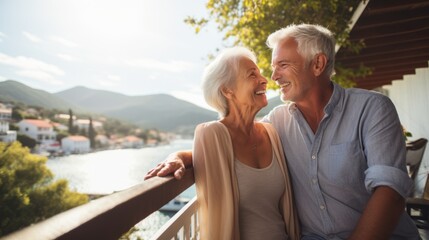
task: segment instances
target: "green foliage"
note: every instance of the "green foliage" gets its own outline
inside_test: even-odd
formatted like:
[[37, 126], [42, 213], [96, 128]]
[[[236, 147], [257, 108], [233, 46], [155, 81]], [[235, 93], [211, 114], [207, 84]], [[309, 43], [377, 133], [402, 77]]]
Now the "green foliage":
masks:
[[17, 137], [17, 141], [19, 141], [20, 142], [22, 146], [27, 147], [31, 149], [32, 149], [36, 146], [37, 142], [32, 138], [31, 138], [24, 134], [18, 134]]
[[70, 134], [66, 131], [61, 131], [55, 130], [57, 131], [56, 140], [59, 142], [61, 142], [62, 139], [69, 136]]
[[17, 122], [21, 121], [24, 117], [23, 118], [22, 110], [20, 108], [16, 107], [15, 106], [12, 110], [12, 119], [16, 120]]
[[[211, 20], [215, 21], [218, 27], [218, 30], [225, 33], [224, 40], [232, 40], [232, 45], [243, 45], [253, 50], [256, 54], [258, 58], [258, 64], [264, 76], [268, 78], [271, 76], [271, 52], [266, 45], [266, 38], [273, 32], [290, 24], [308, 23], [317, 24], [327, 27], [334, 33], [338, 44], [342, 46], [357, 52], [363, 47], [363, 42], [350, 42], [348, 25], [355, 8], [359, 5], [360, 0], [302, 0], [302, 1], [290, 0], [209, 0], [206, 5], [209, 15], [209, 19], [196, 19], [192, 17], [188, 17], [185, 22], [193, 27], [197, 33]], [[334, 80], [345, 86], [353, 86], [353, 82], [349, 82], [354, 76], [365, 73], [369, 73], [367, 69], [347, 70], [343, 68], [337, 71], [337, 76]], [[271, 80], [268, 87], [276, 89], [276, 84]], [[348, 73], [342, 77], [343, 73]]]
[[74, 135], [77, 131], [76, 127], [74, 126], [73, 119], [73, 113], [72, 109], [69, 109], [69, 114], [68, 129], [70, 135]]
[[125, 136], [131, 134], [133, 134], [135, 129], [137, 128], [136, 126], [128, 123], [124, 121], [120, 121], [116, 119], [108, 119], [104, 122], [103, 126], [105, 133], [105, 134], [109, 136], [110, 135], [117, 134], [120, 136]]
[[70, 191], [66, 180], [59, 180], [53, 183], [53, 175], [46, 165], [47, 158], [30, 154], [29, 149], [21, 146], [20, 142], [15, 142], [11, 144], [0, 143], [0, 236], [7, 234], [34, 223], [50, 217], [54, 215], [74, 207], [88, 202], [88, 196]]

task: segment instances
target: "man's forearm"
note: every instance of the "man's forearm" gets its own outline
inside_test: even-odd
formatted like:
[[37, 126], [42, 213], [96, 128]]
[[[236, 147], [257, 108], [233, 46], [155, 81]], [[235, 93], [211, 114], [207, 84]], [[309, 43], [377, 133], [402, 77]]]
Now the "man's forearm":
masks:
[[352, 235], [349, 239], [352, 240], [358, 239], [375, 240], [379, 240], [388, 239], [395, 228], [401, 215], [404, 213], [405, 201], [402, 196], [397, 193], [396, 191], [389, 187], [381, 186], [375, 190], [366, 207]]

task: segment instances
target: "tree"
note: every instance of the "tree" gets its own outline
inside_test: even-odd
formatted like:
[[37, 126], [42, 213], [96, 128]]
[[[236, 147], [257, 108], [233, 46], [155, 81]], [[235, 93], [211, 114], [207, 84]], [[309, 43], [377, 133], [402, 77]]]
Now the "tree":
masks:
[[70, 135], [72, 135], [76, 133], [76, 129], [73, 122], [73, 113], [71, 109], [69, 109], [69, 119], [68, 126]]
[[93, 126], [92, 118], [90, 116], [89, 120], [88, 137], [90, 141], [90, 146], [92, 149], [95, 148], [95, 138], [96, 134], [95, 130]]
[[0, 236], [2, 236], [34, 223], [50, 217], [54, 215], [89, 201], [87, 195], [77, 193], [70, 190], [66, 180], [60, 180], [53, 182], [53, 175], [46, 165], [47, 158], [40, 156], [30, 154], [29, 149], [21, 146], [20, 142], [15, 142], [10, 144], [0, 143]]
[[18, 134], [17, 137], [17, 141], [19, 141], [20, 142], [22, 146], [27, 147], [31, 149], [33, 149], [36, 145], [37, 144], [36, 140], [23, 134]]
[[[312, 23], [321, 25], [327, 27], [334, 33], [338, 44], [352, 50], [356, 53], [363, 47], [363, 42], [349, 42], [349, 21], [360, 0], [303, 0], [299, 1], [293, 0], [209, 0], [206, 5], [209, 15], [209, 19], [198, 19], [191, 17], [186, 18], [185, 22], [193, 26], [197, 34], [210, 20], [214, 20], [218, 26], [218, 30], [224, 33], [224, 40], [230, 41], [230, 45], [243, 45], [253, 50], [256, 54], [258, 58], [258, 65], [262, 71], [262, 74], [268, 78], [271, 76], [271, 52], [266, 45], [266, 40], [269, 34], [281, 28], [293, 23], [297, 24], [302, 23]], [[368, 68], [362, 67], [358, 69], [346, 69], [339, 64], [336, 68], [337, 73], [333, 80], [346, 87], [350, 87], [355, 84], [350, 79], [356, 76], [360, 76], [368, 73]], [[269, 88], [277, 88], [274, 82], [270, 80]]]

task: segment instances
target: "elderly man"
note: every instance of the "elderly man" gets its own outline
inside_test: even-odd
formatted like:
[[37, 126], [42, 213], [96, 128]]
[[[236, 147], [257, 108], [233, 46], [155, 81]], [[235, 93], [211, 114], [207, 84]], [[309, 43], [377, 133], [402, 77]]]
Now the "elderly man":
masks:
[[[316, 25], [302, 24], [289, 26], [273, 33], [268, 37], [267, 44], [272, 50], [273, 79], [280, 86], [281, 97], [286, 103], [273, 109], [262, 121], [271, 122], [280, 136], [289, 167], [298, 213], [302, 226], [302, 239], [378, 239], [419, 239], [417, 228], [404, 210], [405, 199], [413, 183], [408, 176], [405, 165], [405, 145], [398, 116], [394, 106], [389, 98], [377, 93], [360, 89], [345, 89], [332, 82], [330, 77], [333, 73], [335, 56], [335, 41], [330, 30]], [[155, 175], [162, 176], [173, 172], [177, 178], [181, 177], [185, 166], [192, 165], [192, 152], [184, 151], [171, 154], [167, 160], [148, 173], [147, 178]]]

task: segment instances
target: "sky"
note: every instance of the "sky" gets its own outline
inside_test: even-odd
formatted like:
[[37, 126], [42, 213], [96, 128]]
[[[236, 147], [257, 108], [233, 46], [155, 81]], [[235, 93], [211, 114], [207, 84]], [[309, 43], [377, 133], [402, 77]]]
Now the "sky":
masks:
[[184, 23], [184, 19], [188, 16], [200, 18], [208, 16], [204, 1], [197, 0], [0, 0], [0, 81], [12, 79], [23, 83], [31, 87], [53, 93], [79, 86], [116, 92], [131, 96], [165, 93], [201, 106], [209, 108], [204, 102], [200, 87], [202, 72], [207, 63], [209, 54], [216, 54], [216, 50], [225, 48], [228, 44], [223, 38], [223, 34], [218, 31], [215, 24], [211, 23], [197, 35], [192, 27]]

